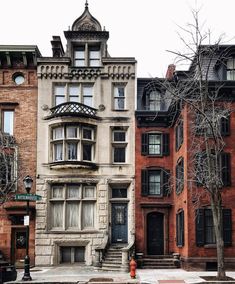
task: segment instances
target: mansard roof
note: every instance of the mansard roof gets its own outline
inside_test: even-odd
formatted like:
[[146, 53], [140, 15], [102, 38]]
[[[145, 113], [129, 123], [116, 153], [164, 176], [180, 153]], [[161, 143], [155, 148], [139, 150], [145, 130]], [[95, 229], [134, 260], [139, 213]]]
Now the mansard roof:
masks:
[[86, 0], [85, 7], [85, 9], [83, 13], [80, 17], [75, 20], [72, 26], [72, 31], [102, 31], [101, 25], [100, 25], [99, 21], [92, 16], [88, 8], [88, 4]]

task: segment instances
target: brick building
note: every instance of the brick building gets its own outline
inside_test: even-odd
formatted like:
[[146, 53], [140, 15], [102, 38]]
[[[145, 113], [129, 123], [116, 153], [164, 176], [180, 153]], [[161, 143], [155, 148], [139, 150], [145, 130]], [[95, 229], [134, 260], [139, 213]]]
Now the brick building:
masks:
[[[136, 141], [136, 193], [135, 197], [136, 219], [136, 253], [143, 267], [170, 265], [177, 264], [186, 269], [216, 269], [217, 260], [216, 256], [215, 233], [213, 227], [212, 213], [209, 198], [202, 194], [199, 203], [192, 192], [202, 193], [200, 185], [194, 182], [189, 183], [191, 166], [190, 148], [192, 144], [192, 120], [189, 105], [185, 104], [172, 116], [170, 101], [166, 99], [166, 93], [160, 80], [140, 78], [137, 81]], [[233, 229], [235, 225], [234, 190], [234, 136], [235, 116], [233, 110], [228, 117], [222, 117], [218, 122], [218, 130], [225, 143], [223, 150], [218, 159], [219, 177], [222, 184], [223, 228], [223, 236], [225, 248], [225, 260], [226, 268], [235, 269], [235, 250], [234, 246], [235, 236]], [[219, 90], [220, 101], [218, 105], [223, 108], [225, 102], [230, 101], [232, 110], [234, 106], [234, 46], [220, 46], [216, 51], [209, 67], [209, 60], [202, 61], [204, 69], [208, 71], [209, 90]], [[175, 72], [171, 65], [167, 73], [168, 78], [174, 74], [176, 79], [182, 81], [186, 79], [185, 75], [196, 71], [192, 67], [186, 72]], [[180, 261], [164, 261], [175, 253], [175, 257], [179, 256]]]
[[[41, 55], [37, 47], [25, 45], [17, 46], [6, 46], [0, 45], [0, 117], [1, 139], [1, 153], [6, 149], [12, 153], [9, 163], [6, 167], [1, 154], [1, 167], [0, 171], [1, 179], [1, 190], [7, 184], [9, 184], [11, 193], [8, 198], [16, 193], [25, 193], [25, 189], [23, 185], [23, 179], [26, 175], [30, 175], [34, 180], [32, 192], [36, 192], [36, 138], [37, 116], [37, 75], [36, 71], [37, 61], [37, 57]], [[7, 259], [18, 266], [22, 266], [24, 262], [26, 243], [26, 230], [24, 224], [24, 215], [26, 215], [26, 203], [7, 199], [0, 207], [0, 248]], [[32, 265], [34, 263], [35, 251], [35, 204], [30, 202], [30, 226], [29, 253]], [[8, 174], [6, 173], [7, 168]]]
[[52, 46], [53, 57], [43, 57], [38, 60], [38, 123], [37, 162], [37, 193], [43, 196], [43, 200], [37, 203], [36, 240], [36, 265], [56, 265], [66, 263], [79, 263], [84, 262], [88, 265], [101, 265], [102, 252], [109, 247], [123, 248], [124, 257], [120, 256], [118, 267], [124, 269], [128, 269], [128, 262], [127, 255], [134, 239], [134, 138], [135, 72], [135, 58], [111, 57], [107, 49], [107, 41], [109, 37], [109, 32], [102, 29], [100, 24], [91, 14], [86, 3], [84, 13], [74, 21], [70, 30], [64, 32], [67, 43], [67, 49], [65, 53], [59, 36], [54, 36], [51, 42]]

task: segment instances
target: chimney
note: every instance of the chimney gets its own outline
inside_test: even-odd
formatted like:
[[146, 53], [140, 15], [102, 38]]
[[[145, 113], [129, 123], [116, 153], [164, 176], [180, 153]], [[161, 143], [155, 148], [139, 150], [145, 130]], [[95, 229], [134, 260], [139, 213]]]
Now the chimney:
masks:
[[64, 53], [64, 51], [60, 36], [53, 36], [52, 39], [51, 43], [52, 49], [52, 53], [53, 57], [63, 57]]
[[167, 68], [166, 76], [165, 76], [167, 80], [172, 80], [173, 79], [176, 66], [174, 64], [170, 64], [169, 66], [168, 64], [168, 70]]

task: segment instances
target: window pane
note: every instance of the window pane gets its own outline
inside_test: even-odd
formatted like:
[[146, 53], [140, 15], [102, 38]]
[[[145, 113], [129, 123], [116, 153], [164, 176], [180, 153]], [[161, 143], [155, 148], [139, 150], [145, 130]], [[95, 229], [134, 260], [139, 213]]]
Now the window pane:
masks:
[[84, 262], [85, 260], [85, 251], [84, 247], [75, 247], [75, 252], [74, 261], [77, 262]]
[[125, 102], [124, 98], [115, 98], [114, 102], [114, 106], [115, 110], [121, 110], [125, 108]]
[[67, 194], [68, 198], [78, 198], [76, 199], [80, 198], [80, 186], [78, 185], [68, 185], [67, 190]]
[[156, 154], [160, 154], [161, 152], [161, 139], [160, 135], [154, 134], [149, 134], [148, 139], [149, 137], [149, 154], [156, 155]]
[[94, 198], [95, 196], [95, 188], [92, 186], [85, 186], [83, 189], [83, 198]]
[[124, 86], [117, 86], [115, 87], [114, 88], [114, 97], [124, 97], [125, 96], [124, 91], [125, 87], [124, 89]]
[[92, 159], [92, 145], [88, 144], [83, 144], [83, 160], [91, 161]]
[[54, 144], [54, 159], [55, 161], [59, 161], [63, 159], [63, 144], [61, 143], [57, 143], [59, 144]]
[[115, 142], [120, 141], [125, 141], [125, 134], [127, 134], [123, 131], [114, 131], [114, 140]]
[[67, 137], [68, 138], [77, 138], [77, 127], [67, 127], [66, 131]]
[[65, 96], [65, 86], [55, 86], [55, 95], [58, 96], [58, 95], [61, 96]]
[[74, 61], [75, 65], [75, 67], [84, 67], [85, 65], [85, 59], [75, 59], [75, 63]]
[[84, 86], [83, 89], [83, 103], [88, 106], [92, 107], [92, 89], [94, 89], [90, 86]]
[[115, 147], [114, 150], [114, 162], [125, 163], [125, 147]]
[[53, 186], [52, 189], [52, 198], [63, 198], [63, 186]]
[[79, 100], [79, 86], [77, 85], [70, 85], [69, 88], [69, 101], [71, 101], [78, 102]]
[[77, 143], [67, 143], [67, 152], [68, 160], [77, 160]]
[[64, 135], [63, 134], [63, 128], [61, 127], [57, 128], [54, 128], [53, 131], [53, 140], [58, 139], [62, 139]]
[[69, 247], [61, 247], [61, 263], [71, 263], [71, 248]]
[[157, 195], [161, 194], [161, 177], [160, 172], [156, 172], [158, 171], [154, 172], [150, 172], [149, 175], [149, 194], [152, 195]]
[[91, 129], [83, 128], [83, 137], [84, 139], [88, 139], [91, 140], [92, 138], [92, 130]]
[[127, 198], [127, 189], [125, 188], [112, 188], [112, 198]]
[[68, 228], [76, 227], [76, 229], [79, 225], [79, 203], [77, 202], [68, 202], [66, 206], [66, 218], [67, 222], [66, 223]]
[[205, 210], [205, 243], [208, 244], [214, 244], [216, 242], [215, 239], [214, 225], [213, 220], [212, 211], [210, 210]]
[[54, 202], [52, 203], [51, 204], [51, 222], [52, 228], [62, 228], [63, 226], [63, 202]]
[[82, 228], [93, 228], [94, 226], [94, 202], [83, 202], [82, 207]]
[[57, 105], [61, 104], [65, 102], [65, 97], [63, 96], [56, 96], [55, 101], [55, 105]]
[[7, 134], [13, 135], [13, 126], [14, 112], [12, 111], [3, 111], [3, 132], [5, 133], [9, 133]]

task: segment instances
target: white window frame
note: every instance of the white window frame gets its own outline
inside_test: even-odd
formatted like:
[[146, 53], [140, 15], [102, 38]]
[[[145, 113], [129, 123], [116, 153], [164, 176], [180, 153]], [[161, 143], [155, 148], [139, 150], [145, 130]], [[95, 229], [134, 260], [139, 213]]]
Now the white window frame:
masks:
[[[115, 111], [119, 111], [126, 110], [126, 84], [124, 83], [119, 84], [115, 83], [113, 86], [113, 110]], [[119, 88], [123, 90], [123, 94], [125, 95], [121, 96], [119, 94]], [[119, 104], [119, 99], [121, 102], [120, 106], [118, 106]], [[117, 100], [117, 104], [116, 102]]]
[[[96, 187], [97, 186], [93, 185], [74, 183], [69, 184], [52, 184], [51, 187], [49, 201], [49, 210], [52, 214], [48, 214], [48, 224], [51, 231], [81, 231], [96, 230], [96, 206], [97, 200], [96, 191]], [[83, 227], [83, 217], [82, 210], [84, 205], [89, 203], [94, 205], [93, 212], [93, 226]], [[67, 209], [70, 204], [74, 204], [78, 205], [78, 226], [70, 227], [68, 226], [67, 213]], [[53, 227], [53, 214], [52, 212], [53, 204], [58, 204], [62, 204], [63, 209], [62, 210], [62, 227]], [[70, 186], [78, 188], [78, 193], [79, 193], [77, 197], [69, 197], [68, 194], [69, 188]], [[86, 188], [93, 188], [94, 195], [91, 197], [84, 197], [84, 193]], [[54, 188], [62, 188], [62, 197], [53, 197]]]
[[[113, 129], [112, 132], [112, 162], [115, 164], [126, 164], [127, 162], [127, 142], [126, 140], [127, 136], [127, 132], [128, 131], [124, 130]], [[115, 161], [115, 149], [118, 149], [116, 148], [120, 148], [124, 149], [125, 153], [125, 161], [118, 162], [120, 161]], [[119, 133], [117, 132], [126, 134], [125, 135], [125, 140], [115, 140], [115, 133]]]

